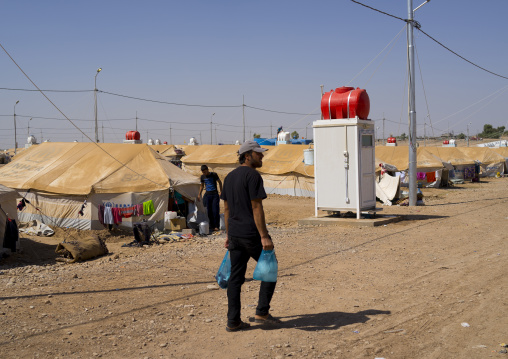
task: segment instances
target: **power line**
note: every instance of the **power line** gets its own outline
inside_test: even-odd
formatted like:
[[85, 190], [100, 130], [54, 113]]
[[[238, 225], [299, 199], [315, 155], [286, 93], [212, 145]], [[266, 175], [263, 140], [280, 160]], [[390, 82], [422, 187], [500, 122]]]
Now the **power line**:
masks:
[[455, 52], [425, 32], [419, 28], [417, 28], [419, 31], [438, 44], [453, 54], [467, 62], [476, 67], [495, 76], [500, 77], [504, 79], [508, 79], [508, 77], [500, 75], [484, 68], [469, 60]]
[[[87, 92], [92, 92], [95, 90], [42, 90], [40, 91], [47, 92], [51, 92], [68, 93]], [[0, 90], [18, 91], [29, 92], [37, 92], [40, 90], [34, 89], [27, 89], [9, 88], [0, 88]]]

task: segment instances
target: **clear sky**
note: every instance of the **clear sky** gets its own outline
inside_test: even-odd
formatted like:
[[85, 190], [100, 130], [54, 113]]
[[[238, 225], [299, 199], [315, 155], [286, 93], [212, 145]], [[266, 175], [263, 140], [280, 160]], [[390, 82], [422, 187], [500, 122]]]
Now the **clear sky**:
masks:
[[[311, 137], [312, 122], [320, 117], [320, 84], [326, 90], [346, 85], [367, 89], [371, 102], [370, 119], [375, 120], [379, 139], [383, 136], [381, 118], [385, 118], [385, 135], [408, 133], [407, 98], [407, 49], [405, 23], [346, 0], [322, 1], [279, 0], [237, 1], [185, 0], [114, 1], [17, 0], [0, 2], [0, 42], [27, 75], [43, 90], [88, 90], [84, 92], [46, 92], [47, 96], [90, 137], [94, 140], [94, 78], [99, 67], [103, 69], [97, 77], [98, 104], [99, 139], [108, 142], [122, 142], [127, 131], [135, 129], [136, 111], [142, 139], [154, 138], [183, 145], [193, 136], [203, 143], [210, 143], [210, 120], [212, 124], [212, 142], [232, 143], [243, 139], [242, 101], [245, 97], [246, 138], [257, 132], [267, 138], [280, 126], [289, 131], [296, 130], [304, 137]], [[481, 130], [485, 123], [507, 127], [508, 80], [487, 73], [458, 58], [415, 29], [417, 60], [416, 108], [419, 135], [423, 135], [425, 120], [427, 133], [437, 135], [450, 131], [466, 133], [468, 123], [471, 134]], [[415, 18], [425, 32], [467, 59], [493, 72], [508, 77], [508, 31], [506, 24], [508, 0], [432, 0], [417, 11]], [[15, 103], [18, 143], [21, 148], [26, 141], [27, 133], [53, 141], [88, 141], [40, 93], [5, 89], [35, 89], [4, 51], [0, 49], [0, 148], [12, 148], [14, 144], [13, 116]], [[402, 18], [407, 18], [407, 0], [387, 1], [363, 0], [366, 4]], [[144, 101], [108, 94], [104, 92], [151, 100]], [[259, 110], [251, 107], [297, 114], [284, 114]], [[202, 106], [178, 106], [159, 102], [177, 103]], [[414, 1], [413, 7], [420, 5], [421, 1]]]

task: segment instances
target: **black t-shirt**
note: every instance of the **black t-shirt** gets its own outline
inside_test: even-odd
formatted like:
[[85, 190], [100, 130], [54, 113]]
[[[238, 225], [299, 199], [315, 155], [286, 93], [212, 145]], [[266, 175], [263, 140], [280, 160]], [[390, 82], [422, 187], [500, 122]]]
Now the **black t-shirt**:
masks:
[[254, 238], [260, 235], [257, 229], [254, 219], [251, 201], [257, 199], [265, 199], [267, 196], [264, 189], [263, 180], [258, 171], [247, 166], [240, 166], [229, 173], [225, 179], [221, 199], [227, 202], [229, 210], [228, 229], [228, 235], [236, 237], [247, 238]]
[[201, 175], [201, 183], [205, 185], [205, 188], [206, 192], [217, 193], [217, 182], [219, 179], [218, 175], [214, 172], [211, 172], [207, 175]]

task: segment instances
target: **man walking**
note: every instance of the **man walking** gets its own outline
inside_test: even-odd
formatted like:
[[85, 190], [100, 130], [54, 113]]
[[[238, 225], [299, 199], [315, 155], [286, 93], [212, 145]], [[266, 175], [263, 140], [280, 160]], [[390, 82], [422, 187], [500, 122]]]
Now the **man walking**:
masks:
[[[224, 182], [224, 190], [221, 197], [224, 201], [227, 236], [225, 246], [229, 249], [231, 262], [231, 273], [227, 290], [228, 302], [227, 325], [226, 330], [231, 332], [249, 328], [250, 324], [241, 321], [241, 288], [244, 283], [248, 260], [252, 257], [257, 261], [263, 249], [270, 250], [274, 248], [272, 240], [268, 233], [262, 201], [267, 197], [263, 185], [263, 180], [256, 168], [262, 167], [263, 152], [267, 150], [261, 147], [256, 141], [246, 141], [238, 150], [240, 166], [228, 174]], [[272, 324], [281, 322], [269, 314], [270, 304], [276, 284], [269, 282], [261, 282], [258, 301], [254, 321], [258, 323]]]
[[[201, 168], [202, 173], [201, 180], [201, 184], [198, 197], [198, 201], [200, 201], [202, 192], [204, 188], [206, 189], [205, 194], [203, 198], [203, 204], [207, 209], [208, 221], [209, 219], [210, 232], [215, 231], [219, 231], [220, 225], [220, 198], [219, 196], [222, 191], [222, 183], [218, 175], [214, 172], [210, 172], [207, 165], [202, 165]], [[218, 183], [220, 192], [217, 189], [217, 183]]]

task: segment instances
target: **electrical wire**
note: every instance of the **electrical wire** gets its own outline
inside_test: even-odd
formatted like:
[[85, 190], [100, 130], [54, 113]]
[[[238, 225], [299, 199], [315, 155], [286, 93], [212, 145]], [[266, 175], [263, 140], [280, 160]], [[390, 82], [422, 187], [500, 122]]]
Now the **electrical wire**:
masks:
[[306, 116], [313, 115], [320, 115], [320, 113], [306, 113], [288, 112], [280, 111], [265, 109], [247, 105], [244, 106], [247, 108], [249, 108], [262, 111], [275, 113], [293, 115], [302, 115]]
[[[376, 56], [356, 75], [345, 85], [347, 86], [351, 83], [369, 67], [384, 51], [388, 48], [390, 44], [396, 40], [400, 36], [402, 32], [406, 27], [404, 26], [401, 31], [397, 34], [395, 36]], [[362, 87], [365, 88], [365, 86]]]
[[[41, 90], [39, 91], [50, 92], [68, 93], [85, 92], [92, 92], [95, 90]], [[24, 89], [10, 88], [6, 88], [0, 87], [0, 90], [16, 91], [31, 92], [37, 92], [40, 90], [34, 89]]]
[[353, 2], [360, 5], [375, 11], [383, 14], [397, 19], [402, 21], [407, 22], [408, 20], [398, 17], [388, 13], [382, 11], [369, 6], [354, 0], [350, 0]]
[[142, 178], [143, 178], [165, 189], [167, 188], [171, 188], [171, 184], [169, 187], [160, 184], [148, 178], [143, 175], [132, 169], [112, 155], [107, 151], [100, 146], [94, 141], [85, 133], [72, 121], [63, 113], [57, 105], [52, 102], [49, 98], [32, 80], [24, 71], [12, 57], [9, 52], [5, 49], [0, 42], [0, 46], [7, 55], [23, 74], [32, 84], [53, 106], [56, 110], [60, 113], [83, 135], [89, 140], [96, 145], [99, 149], [105, 153], [114, 160], [118, 162], [121, 166], [126, 168]]
[[428, 34], [420, 28], [417, 28], [419, 31], [438, 44], [450, 52], [463, 60], [480, 69], [495, 76], [505, 79], [508, 79], [508, 77], [498, 74], [485, 68], [480, 66], [473, 62], [460, 55], [443, 44]]

